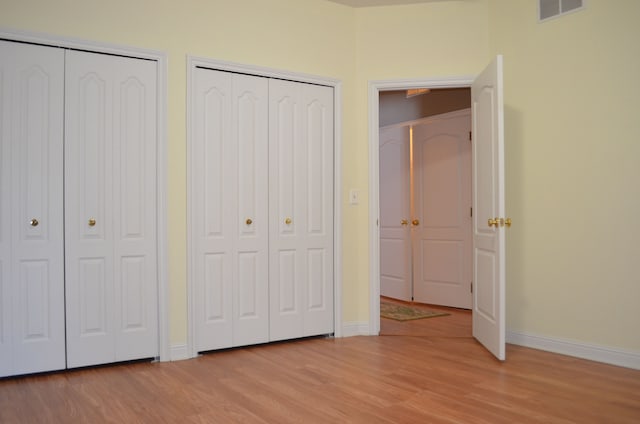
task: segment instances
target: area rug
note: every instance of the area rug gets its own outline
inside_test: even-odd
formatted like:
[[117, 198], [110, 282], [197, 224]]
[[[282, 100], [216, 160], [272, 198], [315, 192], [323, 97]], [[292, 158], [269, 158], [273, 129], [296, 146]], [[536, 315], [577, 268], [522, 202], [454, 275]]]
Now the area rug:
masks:
[[385, 302], [381, 302], [380, 307], [380, 314], [382, 318], [387, 318], [399, 321], [404, 321], [437, 317], [450, 315], [448, 313], [433, 311], [431, 310], [421, 309], [409, 306]]

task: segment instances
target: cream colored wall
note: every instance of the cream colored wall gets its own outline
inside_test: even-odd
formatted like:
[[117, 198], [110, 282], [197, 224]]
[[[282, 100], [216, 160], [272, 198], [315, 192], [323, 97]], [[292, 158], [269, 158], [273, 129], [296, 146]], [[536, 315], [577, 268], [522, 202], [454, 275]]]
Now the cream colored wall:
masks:
[[637, 220], [640, 212], [640, 91], [640, 24], [640, 2], [636, 0], [589, 0], [585, 10], [543, 23], [536, 23], [536, 1], [490, 0], [491, 53], [504, 53], [505, 73], [507, 210], [515, 222], [507, 237], [507, 314], [509, 330], [635, 351], [640, 352], [640, 271], [640, 225]]
[[[343, 138], [348, 145], [355, 137], [354, 90], [355, 52], [354, 9], [321, 0], [112, 0], [0, 0], [0, 28], [16, 29], [159, 50], [167, 52], [169, 62], [168, 95], [168, 198], [170, 329], [171, 345], [186, 343], [187, 331], [186, 264], [186, 54], [341, 79], [344, 85]], [[345, 280], [345, 293], [353, 293], [351, 281]], [[353, 301], [347, 296], [345, 300], [345, 311]], [[345, 171], [348, 180], [353, 172], [347, 165]], [[345, 228], [354, 225], [347, 217]], [[355, 159], [346, 155], [345, 164]]]

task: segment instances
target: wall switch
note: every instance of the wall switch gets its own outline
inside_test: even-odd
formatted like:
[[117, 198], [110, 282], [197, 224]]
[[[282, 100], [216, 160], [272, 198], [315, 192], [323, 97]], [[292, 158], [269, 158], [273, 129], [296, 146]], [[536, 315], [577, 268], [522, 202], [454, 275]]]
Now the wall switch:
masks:
[[351, 205], [355, 205], [359, 204], [359, 191], [355, 189], [351, 189], [349, 193], [349, 202]]

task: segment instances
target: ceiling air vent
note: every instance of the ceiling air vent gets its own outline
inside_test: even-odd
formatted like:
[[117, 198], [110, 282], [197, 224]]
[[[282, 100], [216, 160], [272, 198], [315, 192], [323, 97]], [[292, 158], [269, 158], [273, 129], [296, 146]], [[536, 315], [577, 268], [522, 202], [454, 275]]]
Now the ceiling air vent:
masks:
[[539, 21], [543, 21], [555, 17], [579, 10], [583, 8], [585, 0], [539, 0]]

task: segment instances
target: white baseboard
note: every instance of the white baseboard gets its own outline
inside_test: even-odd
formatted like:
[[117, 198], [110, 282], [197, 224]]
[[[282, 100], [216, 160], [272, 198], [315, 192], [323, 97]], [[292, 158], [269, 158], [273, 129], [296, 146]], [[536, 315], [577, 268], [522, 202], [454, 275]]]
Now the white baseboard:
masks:
[[572, 340], [553, 338], [531, 334], [514, 332], [509, 331], [506, 335], [506, 342], [513, 344], [575, 357], [609, 364], [629, 368], [640, 370], [640, 352], [636, 352], [627, 350], [583, 343]]
[[361, 321], [359, 322], [347, 322], [343, 323], [341, 337], [348, 337], [366, 335], [371, 335], [369, 323], [368, 321]]
[[178, 344], [180, 345], [175, 345], [171, 346], [170, 351], [170, 361], [176, 361], [188, 359], [190, 358], [186, 344]]

